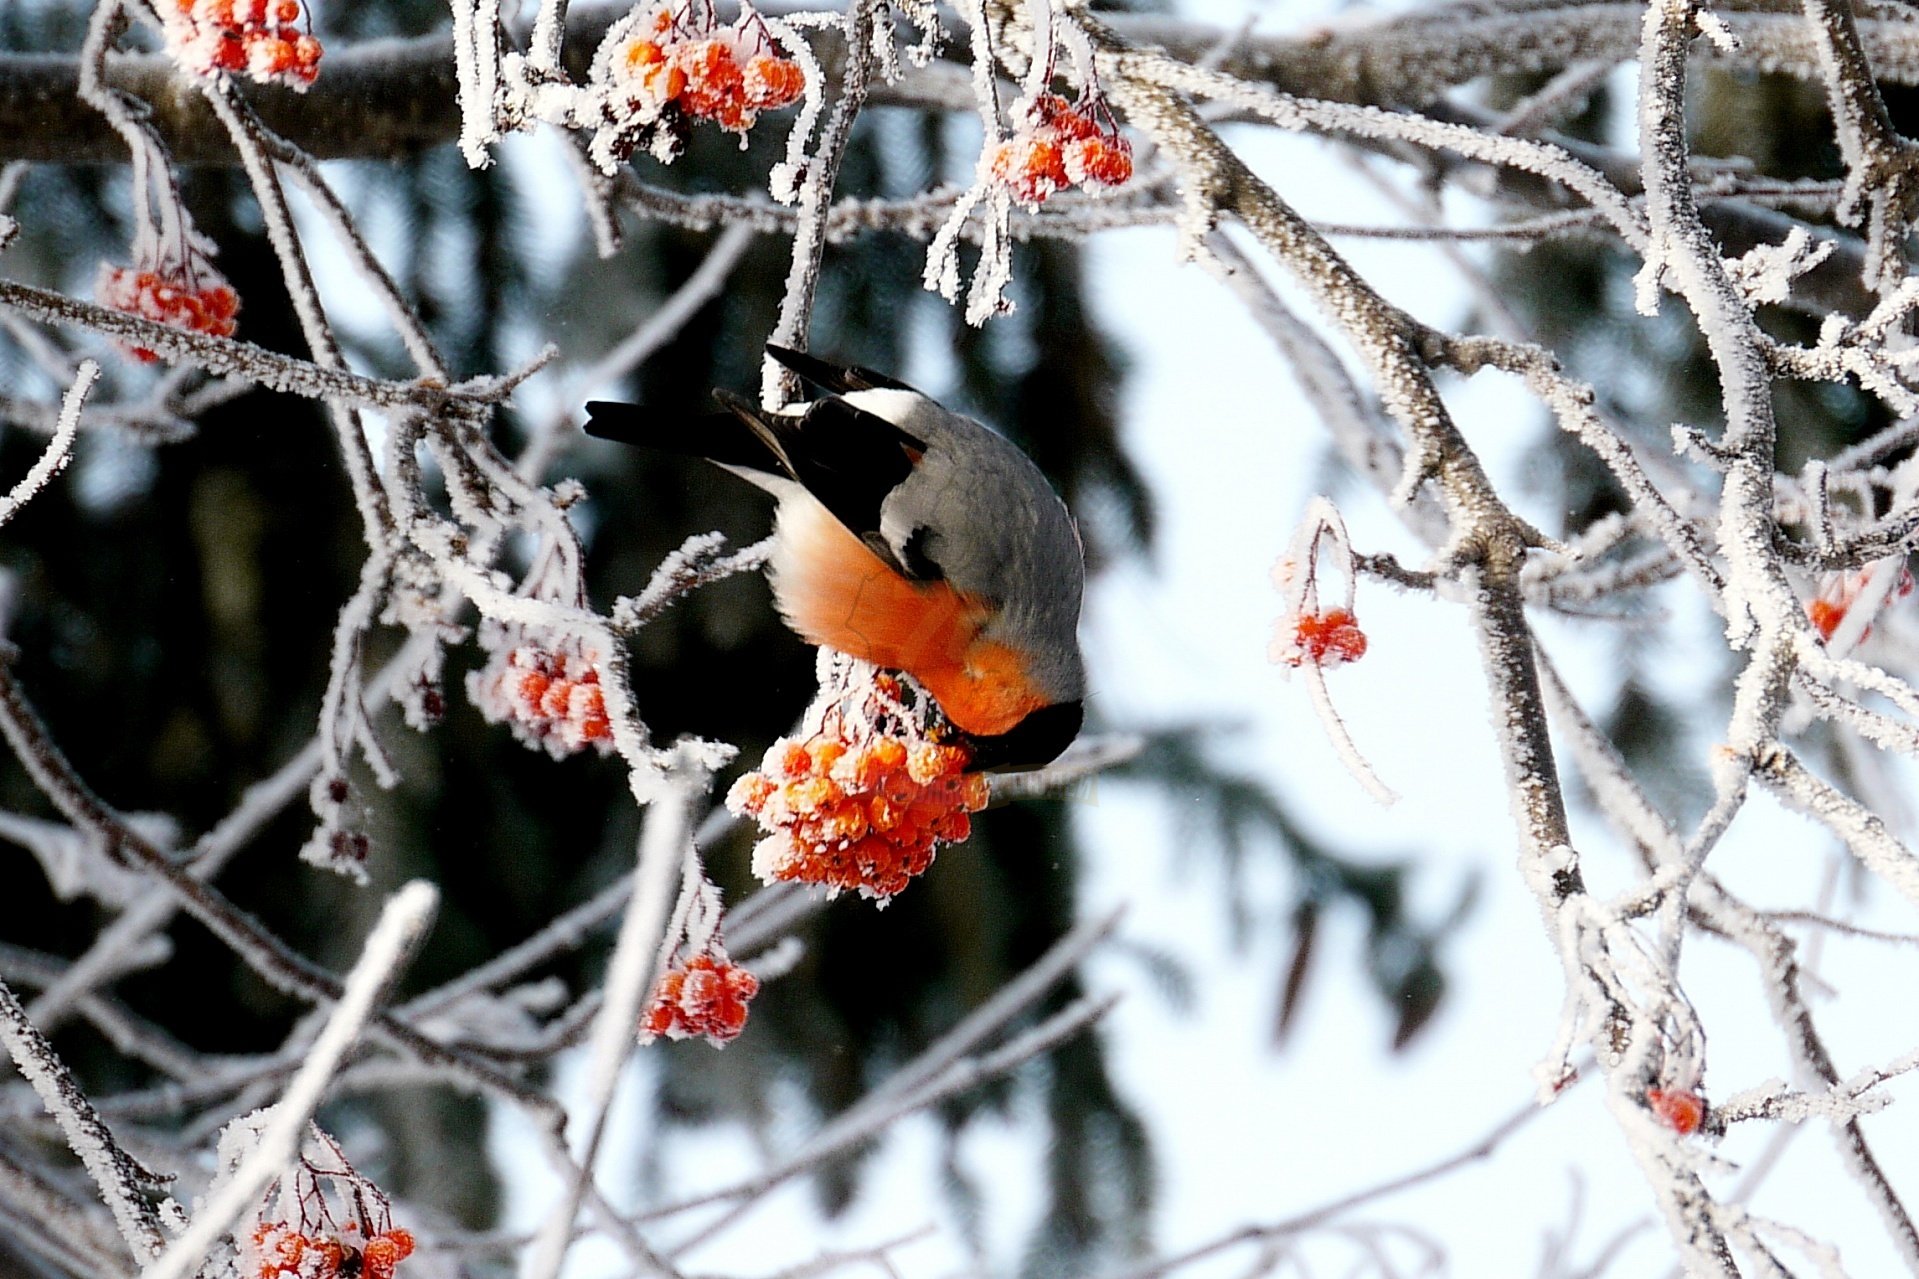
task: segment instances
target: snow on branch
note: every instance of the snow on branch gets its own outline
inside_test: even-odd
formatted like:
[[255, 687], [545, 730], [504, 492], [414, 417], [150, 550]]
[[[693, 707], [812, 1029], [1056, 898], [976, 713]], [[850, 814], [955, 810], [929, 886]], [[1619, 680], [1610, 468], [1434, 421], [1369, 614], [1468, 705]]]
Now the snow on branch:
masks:
[[43, 453], [28, 472], [0, 501], [0, 526], [12, 519], [22, 506], [36, 494], [70, 462], [82, 412], [88, 395], [99, 375], [99, 364], [86, 359], [80, 365], [74, 382], [63, 399], [57, 424], [52, 437]]
[[591, 1185], [620, 1069], [634, 1046], [634, 1033], [644, 999], [661, 974], [660, 950], [667, 926], [674, 874], [698, 865], [691, 838], [692, 807], [699, 781], [681, 781], [650, 807], [632, 883], [632, 893], [610, 965], [601, 1011], [595, 1021], [589, 1052], [587, 1122], [575, 1172], [548, 1213], [525, 1263], [530, 1279], [552, 1279], [563, 1267], [581, 1203]]
[[0, 983], [0, 1037], [14, 1063], [58, 1123], [72, 1151], [80, 1159], [112, 1213], [122, 1237], [136, 1262], [143, 1265], [159, 1253], [165, 1242], [161, 1219], [149, 1196], [164, 1187], [167, 1179], [144, 1168], [118, 1144], [73, 1076], [32, 1022], [10, 989]]

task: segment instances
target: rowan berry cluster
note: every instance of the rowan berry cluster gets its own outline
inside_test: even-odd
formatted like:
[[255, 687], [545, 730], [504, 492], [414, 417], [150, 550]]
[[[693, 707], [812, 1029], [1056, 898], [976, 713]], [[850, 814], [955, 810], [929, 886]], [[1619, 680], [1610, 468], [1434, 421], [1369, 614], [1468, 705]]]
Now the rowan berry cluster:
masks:
[[929, 867], [939, 844], [963, 842], [970, 833], [970, 813], [983, 808], [989, 796], [986, 777], [964, 772], [969, 754], [963, 748], [888, 736], [851, 737], [841, 729], [817, 733], [802, 741], [782, 739], [769, 750], [761, 768], [738, 779], [726, 799], [730, 811], [755, 817], [768, 835], [754, 850], [753, 869], [767, 882], [782, 880], [824, 886], [832, 893], [851, 889], [883, 903]]
[[737, 1037], [746, 1025], [749, 1001], [759, 992], [759, 981], [752, 973], [730, 961], [722, 948], [714, 944], [706, 951], [672, 963], [655, 990], [653, 1002], [643, 1021], [645, 1035], [679, 1040], [702, 1035], [717, 1048]]
[[993, 179], [1007, 187], [1019, 202], [1035, 208], [1053, 194], [1072, 186], [1117, 187], [1131, 179], [1133, 168], [1131, 147], [1100, 98], [1083, 96], [1078, 104], [1070, 104], [1057, 94], [1040, 93], [1014, 116], [1022, 122], [1011, 136], [993, 145], [987, 156], [987, 168]]
[[[1817, 595], [1805, 605], [1808, 618], [1823, 640], [1830, 641], [1873, 577], [1873, 565], [1855, 571], [1829, 574], [1825, 578]], [[1912, 594], [1915, 588], [1915, 579], [1909, 568], [1902, 567], [1896, 583], [1887, 598], [1904, 598]], [[1872, 634], [1872, 628], [1869, 624], [1860, 633], [1861, 643]]]
[[807, 79], [799, 63], [781, 54], [760, 17], [747, 9], [732, 25], [721, 25], [711, 6], [694, 0], [640, 11], [612, 31], [600, 66], [613, 95], [620, 136], [614, 152], [622, 157], [643, 147], [665, 162], [677, 155], [691, 121], [708, 120], [744, 138], [762, 112], [789, 107], [803, 95]]
[[521, 635], [516, 642], [498, 641], [488, 664], [466, 678], [469, 697], [489, 723], [506, 722], [517, 739], [530, 746], [544, 748], [557, 760], [592, 745], [604, 753], [612, 749], [612, 732], [601, 686], [598, 660], [576, 640], [542, 645]]
[[410, 1231], [393, 1226], [362, 1241], [359, 1223], [350, 1221], [336, 1233], [317, 1226], [312, 1234], [283, 1222], [259, 1223], [251, 1234], [243, 1272], [251, 1279], [393, 1279], [398, 1264], [412, 1254], [416, 1246]]
[[304, 12], [298, 0], [157, 0], [165, 42], [173, 57], [184, 69], [196, 75], [211, 76], [221, 72], [242, 73], [261, 83], [280, 83], [302, 92], [316, 80], [323, 46], [313, 35], [298, 28]]
[[250, 1230], [237, 1240], [244, 1279], [394, 1279], [397, 1267], [416, 1250], [412, 1233], [393, 1224], [389, 1199], [378, 1187], [352, 1167], [335, 1139], [314, 1126], [293, 1169], [270, 1186]]
[[1291, 637], [1283, 637], [1275, 646], [1275, 660], [1296, 668], [1309, 664], [1318, 667], [1335, 666], [1360, 659], [1367, 651], [1368, 641], [1351, 610], [1342, 606], [1323, 611], [1302, 613], [1294, 620]]
[[[102, 265], [96, 281], [96, 295], [101, 305], [174, 327], [217, 337], [231, 337], [235, 331], [239, 301], [235, 290], [197, 254], [188, 253], [186, 261], [167, 267]], [[128, 352], [142, 362], [152, 362], [158, 357], [151, 349], [133, 347]]]

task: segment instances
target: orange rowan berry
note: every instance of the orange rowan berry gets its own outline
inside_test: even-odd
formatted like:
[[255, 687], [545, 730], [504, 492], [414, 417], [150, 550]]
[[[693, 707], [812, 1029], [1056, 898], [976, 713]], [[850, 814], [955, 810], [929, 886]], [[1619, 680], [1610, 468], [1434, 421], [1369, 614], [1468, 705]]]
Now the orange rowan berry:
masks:
[[1064, 125], [1068, 128], [1076, 127], [1065, 122], [1082, 119], [1063, 96], [1049, 92], [1043, 92], [1036, 95], [1025, 113], [1040, 126], [1059, 129]]
[[1333, 666], [1357, 660], [1367, 652], [1368, 641], [1351, 610], [1335, 608], [1321, 613], [1303, 615], [1294, 624], [1293, 647], [1283, 660], [1295, 667], [1310, 663], [1317, 666]]
[[270, 36], [263, 36], [248, 42], [248, 56], [249, 66], [264, 78], [284, 72], [294, 65], [294, 48], [291, 41]]
[[737, 108], [743, 88], [743, 76], [730, 47], [717, 38], [678, 42], [667, 49], [668, 58], [685, 74], [685, 85], [678, 97], [681, 106], [691, 114], [703, 117], [716, 117], [729, 107]]
[[1093, 136], [1067, 142], [1064, 150], [1063, 167], [1076, 183], [1118, 187], [1131, 179], [1133, 168], [1130, 146], [1124, 139]]
[[1829, 641], [1843, 621], [1846, 614], [1846, 606], [1821, 598], [1814, 598], [1805, 606], [1809, 619], [1824, 641]]
[[964, 766], [965, 752], [958, 748], [929, 743], [924, 743], [912, 748], [906, 760], [907, 772], [912, 781], [924, 786], [959, 772]]
[[775, 767], [780, 775], [787, 778], [796, 778], [808, 776], [814, 768], [814, 758], [803, 744], [792, 742], [785, 742], [779, 748], [778, 761]]
[[1683, 1136], [1695, 1133], [1703, 1123], [1706, 1111], [1705, 1101], [1697, 1092], [1687, 1089], [1670, 1089], [1652, 1088], [1646, 1092], [1647, 1101], [1654, 1114], [1668, 1127]]
[[391, 1242], [383, 1238], [376, 1238], [369, 1241], [361, 1253], [362, 1272], [366, 1279], [390, 1279], [398, 1258]]
[[671, 101], [677, 98], [684, 92], [687, 82], [686, 74], [682, 69], [669, 63], [663, 63], [647, 70], [643, 77], [643, 86], [662, 101]]
[[[567, 641], [551, 649], [533, 643], [499, 644], [486, 668], [468, 676], [467, 692], [489, 723], [507, 722], [521, 741], [544, 748], [557, 758], [593, 744], [603, 752], [611, 747], [612, 732], [598, 667], [578, 646], [578, 641]], [[483, 630], [483, 642], [490, 647], [499, 643], [497, 631], [491, 641]]]
[[553, 681], [547, 673], [537, 670], [530, 670], [521, 675], [517, 691], [519, 698], [529, 706], [538, 707]]
[[830, 777], [812, 776], [789, 781], [782, 789], [782, 800], [791, 809], [797, 812], [806, 812], [837, 803], [843, 796], [842, 790]]
[[773, 110], [789, 105], [801, 96], [805, 87], [805, 75], [795, 61], [763, 52], [749, 59], [742, 72], [743, 86], [746, 103], [755, 110]]
[[890, 832], [900, 825], [904, 814], [899, 804], [884, 794], [872, 796], [868, 804], [867, 816], [873, 831], [883, 834]]
[[756, 115], [741, 101], [724, 101], [711, 113], [710, 118], [723, 129], [734, 132], [742, 133], [751, 128], [756, 121]]
[[989, 162], [989, 169], [993, 177], [1011, 190], [1015, 198], [1028, 205], [1036, 205], [1072, 183], [1065, 169], [1061, 147], [1050, 138], [1028, 135], [1016, 135], [996, 145]]
[[597, 673], [589, 672], [574, 687], [568, 706], [569, 713], [583, 717], [604, 717], [604, 693], [598, 682]]
[[174, 56], [188, 71], [205, 76], [218, 72], [243, 72], [261, 82], [280, 82], [302, 90], [316, 80], [322, 47], [315, 37], [298, 29], [303, 10], [298, 0], [180, 0], [162, 11], [163, 38]]
[[822, 841], [849, 843], [865, 836], [872, 827], [866, 813], [856, 806], [842, 805], [820, 821], [819, 828]]
[[317, 1241], [308, 1240], [310, 1249], [321, 1257], [319, 1269], [323, 1275], [332, 1276], [337, 1275], [347, 1252], [343, 1245], [338, 1239], [325, 1239]]
[[778, 788], [776, 783], [762, 773], [749, 772], [737, 779], [726, 796], [726, 806], [731, 810], [757, 815], [760, 809]]

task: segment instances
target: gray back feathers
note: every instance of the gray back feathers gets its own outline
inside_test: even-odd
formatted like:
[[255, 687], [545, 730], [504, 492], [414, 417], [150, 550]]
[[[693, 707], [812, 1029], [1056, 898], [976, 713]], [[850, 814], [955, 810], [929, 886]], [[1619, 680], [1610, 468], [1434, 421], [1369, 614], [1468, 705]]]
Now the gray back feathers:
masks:
[[1066, 508], [1037, 467], [1012, 443], [978, 422], [949, 411], [916, 392], [878, 388], [843, 395], [854, 407], [884, 418], [926, 442], [927, 449], [905, 481], [888, 496], [881, 507], [881, 534], [904, 562], [923, 555], [959, 591], [995, 602], [1000, 608], [985, 637], [1011, 645], [1034, 661], [1033, 680], [1057, 701], [1075, 700], [1084, 694], [1084, 675], [1077, 637], [1084, 576], [1082, 544]]

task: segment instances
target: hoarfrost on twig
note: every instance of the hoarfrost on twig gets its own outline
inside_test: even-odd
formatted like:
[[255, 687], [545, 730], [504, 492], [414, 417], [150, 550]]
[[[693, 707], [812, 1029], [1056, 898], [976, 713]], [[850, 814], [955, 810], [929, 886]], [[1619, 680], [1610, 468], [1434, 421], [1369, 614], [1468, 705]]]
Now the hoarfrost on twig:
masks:
[[82, 411], [89, 393], [99, 375], [99, 365], [91, 360], [82, 360], [74, 381], [63, 399], [57, 426], [45, 450], [28, 472], [0, 501], [0, 526], [12, 519], [22, 506], [36, 494], [71, 461], [72, 451]]

